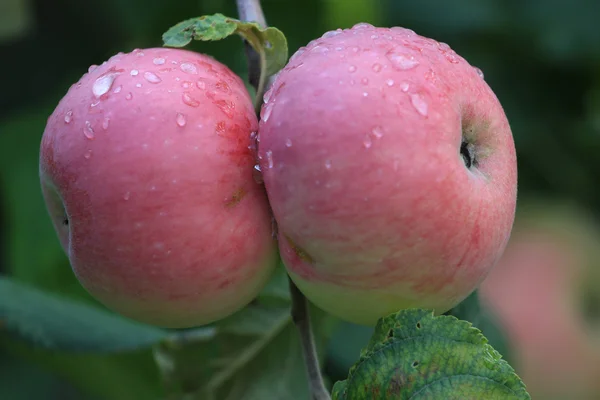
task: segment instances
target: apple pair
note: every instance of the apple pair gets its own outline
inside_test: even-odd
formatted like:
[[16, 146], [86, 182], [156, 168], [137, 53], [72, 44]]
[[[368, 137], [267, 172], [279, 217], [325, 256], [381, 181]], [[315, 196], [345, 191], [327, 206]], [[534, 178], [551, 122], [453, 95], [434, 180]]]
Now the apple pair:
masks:
[[[265, 96], [259, 124], [243, 82], [224, 65], [205, 55], [183, 50], [155, 48], [117, 55], [84, 75], [68, 92], [49, 119], [41, 144], [40, 171], [43, 191], [50, 214], [76, 276], [93, 296], [123, 315], [160, 326], [182, 327], [206, 324], [229, 315], [247, 305], [264, 286], [276, 264], [279, 252], [292, 279], [310, 300], [328, 312], [355, 323], [374, 324], [380, 317], [410, 306], [446, 312], [476, 288], [499, 258], [508, 240], [514, 217], [517, 181], [515, 151], [511, 131], [501, 105], [479, 71], [445, 45], [402, 28], [377, 28], [361, 23], [350, 29], [329, 32], [296, 52]], [[265, 186], [252, 179], [257, 155]], [[251, 136], [259, 132], [258, 155], [251, 152]], [[277, 241], [272, 238], [271, 211], [278, 225]]]

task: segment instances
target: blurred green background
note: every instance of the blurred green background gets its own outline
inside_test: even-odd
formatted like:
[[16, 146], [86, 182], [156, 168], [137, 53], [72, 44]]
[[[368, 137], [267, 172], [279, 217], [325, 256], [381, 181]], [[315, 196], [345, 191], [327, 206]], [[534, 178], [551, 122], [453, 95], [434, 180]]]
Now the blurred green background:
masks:
[[[574, 210], [586, 210], [586, 222], [591, 223], [600, 214], [600, 80], [600, 3], [596, 0], [456, 0], [451, 2], [387, 0], [262, 0], [268, 23], [285, 32], [292, 52], [330, 29], [349, 27], [360, 21], [382, 26], [403, 26], [448, 44], [472, 64], [484, 70], [486, 80], [502, 102], [511, 123], [518, 153], [520, 204], [532, 204], [537, 211], [549, 203], [566, 200]], [[100, 64], [116, 52], [161, 45], [161, 33], [182, 19], [219, 12], [237, 17], [234, 0], [105, 0], [97, 3], [74, 0], [0, 0], [0, 272], [42, 289], [95, 303], [76, 282], [44, 208], [37, 172], [39, 143], [47, 118], [66, 91], [93, 64]], [[122, 356], [65, 356], [20, 350], [11, 345], [0, 346], [0, 399], [151, 399], [160, 397], [159, 379], [148, 353]], [[328, 348], [326, 369], [332, 379], [341, 379], [369, 338], [370, 330], [342, 323]], [[569, 312], [581, 313], [583, 340], [590, 341], [590, 353], [600, 347], [599, 311], [600, 273], [595, 274], [598, 279], [577, 286], [576, 295], [584, 299]], [[244, 77], [246, 65], [241, 41], [236, 37], [217, 43], [196, 43], [190, 48], [210, 54]], [[600, 399], [600, 391], [595, 391], [568, 399], [591, 400]], [[588, 255], [585, 268], [599, 270], [600, 261]], [[573, 295], [568, 286], [561, 294], [566, 304]], [[592, 244], [572, 251], [589, 253], [588, 247], [600, 246], [593, 238]], [[540, 304], [540, 312], [548, 311]]]

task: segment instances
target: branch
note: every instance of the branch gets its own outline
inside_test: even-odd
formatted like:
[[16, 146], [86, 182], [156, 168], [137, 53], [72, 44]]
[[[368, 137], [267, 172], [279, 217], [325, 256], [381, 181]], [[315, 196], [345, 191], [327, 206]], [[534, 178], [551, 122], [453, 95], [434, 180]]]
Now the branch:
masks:
[[306, 367], [309, 381], [309, 387], [313, 400], [331, 400], [329, 393], [324, 384], [323, 378], [321, 374], [313, 333], [311, 325], [307, 299], [297, 287], [290, 278], [289, 283], [292, 300], [292, 311], [291, 309], [292, 318], [299, 332]]

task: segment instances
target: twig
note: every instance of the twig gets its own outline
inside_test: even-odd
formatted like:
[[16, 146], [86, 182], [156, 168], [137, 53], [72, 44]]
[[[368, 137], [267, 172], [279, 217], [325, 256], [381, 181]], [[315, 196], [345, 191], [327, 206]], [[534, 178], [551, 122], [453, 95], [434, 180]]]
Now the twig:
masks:
[[[309, 389], [313, 400], [331, 400], [331, 397], [324, 384], [317, 355], [314, 337], [311, 325], [307, 299], [290, 278], [289, 283], [292, 301], [292, 306], [291, 313], [293, 321], [297, 328], [300, 339], [309, 381]], [[257, 100], [257, 104], [261, 104], [264, 92], [272, 82], [272, 76], [269, 80], [266, 85], [261, 85], [260, 80], [261, 72], [260, 57], [246, 41], [245, 47], [248, 63], [249, 80], [251, 85], [257, 90], [256, 96]], [[263, 27], [267, 26], [265, 17], [260, 4], [260, 0], [236, 0], [239, 17], [240, 20], [256, 22]]]
[[290, 278], [289, 283], [292, 300], [292, 311], [291, 309], [292, 318], [299, 332], [305, 363], [307, 370], [311, 395], [313, 400], [331, 400], [329, 393], [324, 384], [323, 378], [321, 373], [312, 329], [311, 325], [307, 299]]

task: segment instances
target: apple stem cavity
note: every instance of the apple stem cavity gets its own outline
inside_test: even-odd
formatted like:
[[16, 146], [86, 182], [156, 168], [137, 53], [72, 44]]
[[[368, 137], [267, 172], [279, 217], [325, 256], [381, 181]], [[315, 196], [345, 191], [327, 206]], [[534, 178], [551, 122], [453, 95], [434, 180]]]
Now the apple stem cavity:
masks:
[[297, 328], [300, 335], [301, 342], [309, 383], [310, 392], [313, 400], [331, 400], [329, 393], [325, 386], [319, 365], [313, 332], [311, 326], [310, 316], [307, 299], [297, 287], [290, 278], [289, 283], [292, 300], [292, 308], [291, 312], [293, 321]]
[[[309, 382], [309, 390], [313, 400], [331, 400], [331, 396], [325, 386], [321, 372], [311, 325], [307, 299], [288, 276], [292, 304], [291, 309], [292, 319], [297, 329], [299, 335]], [[266, 83], [260, 65], [260, 57], [250, 44], [245, 41], [245, 49], [248, 62], [248, 72], [249, 82], [256, 89], [255, 106], [257, 115], [259, 115], [265, 91], [273, 83], [273, 77], [268, 77]], [[240, 21], [249, 21], [256, 22], [264, 27], [268, 26], [259, 0], [236, 0], [238, 13]], [[276, 223], [273, 218], [274, 227], [273, 232], [277, 231]]]

